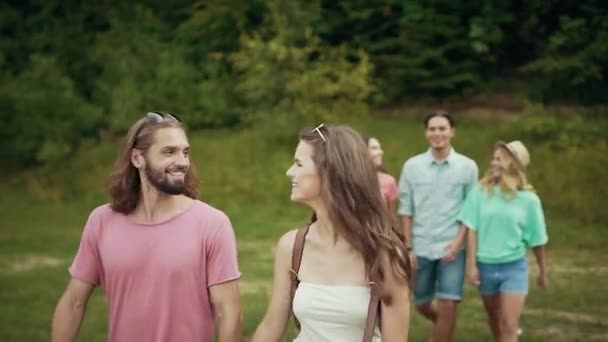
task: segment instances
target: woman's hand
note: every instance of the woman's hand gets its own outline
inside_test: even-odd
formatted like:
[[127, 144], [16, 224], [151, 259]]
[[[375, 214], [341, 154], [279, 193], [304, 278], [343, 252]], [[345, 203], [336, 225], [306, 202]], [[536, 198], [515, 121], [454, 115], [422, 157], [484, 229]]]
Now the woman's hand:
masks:
[[543, 244], [542, 246], [537, 246], [532, 248], [534, 254], [536, 259], [539, 271], [537, 282], [539, 289], [544, 290], [547, 288], [548, 282], [545, 252], [545, 248]]
[[548, 277], [546, 271], [540, 271], [538, 275], [537, 284], [539, 288], [540, 289], [545, 291], [548, 285]]
[[467, 273], [467, 278], [470, 284], [474, 286], [478, 287], [480, 283], [478, 267], [475, 265], [469, 265]]

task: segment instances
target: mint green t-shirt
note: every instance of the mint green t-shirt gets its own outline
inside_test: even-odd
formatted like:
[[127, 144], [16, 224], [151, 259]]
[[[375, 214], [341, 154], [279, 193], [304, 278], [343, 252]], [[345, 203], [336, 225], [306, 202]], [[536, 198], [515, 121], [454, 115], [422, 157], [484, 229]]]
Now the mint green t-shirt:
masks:
[[502, 194], [498, 186], [494, 187], [493, 193], [489, 194], [485, 188], [478, 184], [469, 193], [458, 216], [458, 221], [477, 233], [477, 261], [485, 263], [503, 263], [513, 261], [525, 256], [528, 248], [544, 245], [548, 240], [545, 221], [540, 199], [534, 192], [525, 190], [519, 191], [513, 197], [507, 198]]

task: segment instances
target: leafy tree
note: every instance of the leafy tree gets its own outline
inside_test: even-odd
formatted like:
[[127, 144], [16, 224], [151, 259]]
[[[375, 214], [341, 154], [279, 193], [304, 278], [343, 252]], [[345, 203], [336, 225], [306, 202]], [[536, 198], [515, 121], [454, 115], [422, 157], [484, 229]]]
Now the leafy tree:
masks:
[[529, 72], [534, 82], [533, 94], [544, 100], [577, 100], [590, 104], [605, 103], [608, 90], [608, 9], [583, 4], [581, 14], [574, 16], [560, 16], [559, 29], [550, 36], [545, 49], [540, 57], [525, 66], [524, 71]]
[[26, 165], [51, 162], [61, 160], [70, 154], [86, 136], [96, 136], [96, 129], [101, 117], [100, 109], [84, 100], [76, 90], [73, 81], [62, 73], [55, 58], [46, 56], [32, 56], [29, 69], [6, 82], [0, 87], [0, 102], [6, 115], [0, 128], [0, 139], [4, 146], [2, 150], [2, 159]]
[[[295, 13], [299, 13], [301, 19], [309, 15], [314, 16], [314, 7], [304, 8], [292, 4], [285, 7], [278, 1], [269, 3], [268, 31], [242, 36], [242, 48], [229, 57], [238, 73], [236, 93], [242, 100], [240, 110], [246, 122], [263, 122], [272, 126], [272, 132], [277, 132], [279, 136], [291, 135], [304, 125], [314, 125], [324, 121], [332, 121], [352, 115], [359, 115], [367, 112], [366, 100], [372, 89], [369, 80], [371, 65], [367, 56], [362, 50], [353, 56], [345, 47], [332, 47], [325, 44], [313, 34], [311, 29], [297, 25], [297, 21], [286, 20]], [[311, 23], [305, 19], [299, 23], [305, 25]]]

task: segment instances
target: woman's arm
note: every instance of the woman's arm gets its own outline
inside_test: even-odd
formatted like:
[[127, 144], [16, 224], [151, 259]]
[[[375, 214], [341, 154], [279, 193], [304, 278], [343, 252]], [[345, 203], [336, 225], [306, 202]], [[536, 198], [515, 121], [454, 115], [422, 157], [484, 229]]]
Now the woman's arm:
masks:
[[531, 197], [532, 203], [527, 206], [528, 212], [528, 221], [523, 235], [524, 241], [527, 245], [531, 247], [536, 259], [539, 268], [538, 281], [538, 285], [540, 289], [545, 289], [547, 286], [547, 276], [545, 246], [548, 242], [548, 238], [545, 219], [540, 198], [535, 193]]
[[400, 342], [408, 340], [409, 331], [410, 309], [410, 287], [408, 281], [395, 273], [387, 257], [384, 263], [384, 270], [390, 270], [385, 273], [385, 281], [384, 285], [386, 290], [390, 292], [391, 298], [390, 305], [382, 301], [381, 306], [381, 330], [383, 342]]
[[395, 199], [389, 199], [387, 205], [391, 217], [396, 217], [397, 203], [397, 198], [393, 198]]
[[390, 189], [385, 199], [387, 202], [387, 207], [391, 216], [391, 217], [395, 217], [398, 219], [396, 211], [397, 211], [398, 191], [398, 187], [396, 182], [394, 178], [391, 177]]
[[273, 288], [272, 295], [268, 309], [262, 321], [258, 326], [250, 341], [252, 342], [279, 342], [284, 334], [291, 312], [291, 280], [290, 275], [292, 251], [296, 233], [295, 229], [285, 234], [279, 241], [275, 255]]
[[467, 236], [467, 276], [468, 280], [471, 284], [475, 286], [479, 286], [479, 275], [477, 265], [477, 261], [476, 257], [477, 251], [477, 234], [475, 230], [468, 229]]
[[538, 265], [539, 273], [537, 282], [540, 289], [546, 289], [548, 284], [548, 280], [546, 266], [546, 262], [545, 245], [534, 247], [532, 249], [536, 259]]

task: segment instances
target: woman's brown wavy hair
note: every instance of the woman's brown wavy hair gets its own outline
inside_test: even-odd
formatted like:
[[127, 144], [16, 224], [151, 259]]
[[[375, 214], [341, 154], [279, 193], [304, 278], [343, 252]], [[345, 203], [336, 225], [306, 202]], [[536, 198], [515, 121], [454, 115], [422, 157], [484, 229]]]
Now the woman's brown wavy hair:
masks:
[[[366, 142], [353, 128], [346, 126], [324, 126], [319, 129], [325, 140], [317, 131], [306, 128], [300, 132], [300, 140], [311, 144], [313, 148], [313, 160], [319, 173], [321, 182], [321, 196], [327, 209], [329, 218], [337, 235], [345, 239], [363, 258], [367, 278], [378, 285], [384, 301], [390, 304], [390, 297], [384, 289], [384, 275], [388, 272], [382, 262], [384, 256], [388, 256], [393, 272], [407, 282], [411, 279], [411, 270], [403, 234], [401, 233], [383, 201], [375, 168], [370, 158]], [[315, 214], [312, 221], [316, 220]]]
[[[369, 135], [362, 135], [362, 137], [368, 147], [368, 152], [369, 150], [369, 146], [371, 139], [376, 139], [380, 144], [380, 140], [377, 137]], [[386, 170], [383, 165], [374, 165], [375, 170], [382, 173], [389, 174]]]
[[[139, 119], [129, 130], [123, 146], [116, 160], [112, 171], [107, 180], [107, 191], [110, 197], [110, 205], [112, 209], [124, 214], [130, 214], [137, 206], [140, 199], [141, 183], [139, 171], [131, 162], [131, 154], [133, 149], [141, 150], [145, 154], [148, 150], [155, 140], [155, 133], [159, 130], [165, 128], [179, 128], [186, 131], [186, 128], [182, 122], [172, 117], [164, 117], [163, 120], [157, 122], [146, 118]], [[186, 185], [184, 195], [194, 199], [198, 198], [198, 177], [194, 165], [191, 163], [185, 177]]]

